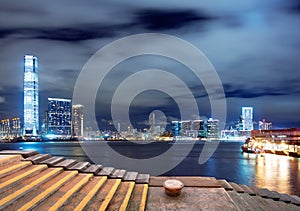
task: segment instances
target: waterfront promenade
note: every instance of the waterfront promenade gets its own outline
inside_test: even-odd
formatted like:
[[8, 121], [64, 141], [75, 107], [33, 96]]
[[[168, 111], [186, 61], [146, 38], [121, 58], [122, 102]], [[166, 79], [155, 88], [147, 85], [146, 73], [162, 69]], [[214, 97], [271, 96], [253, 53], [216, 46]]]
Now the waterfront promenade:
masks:
[[[251, 187], [209, 177], [157, 177], [137, 172], [131, 172], [124, 169], [116, 169], [112, 167], [91, 164], [87, 162], [80, 162], [62, 157], [54, 157], [48, 154], [39, 154], [35, 151], [5, 151], [0, 151], [0, 208], [7, 210], [55, 210], [59, 209], [64, 210], [133, 210], [300, 210], [300, 198], [297, 196], [282, 194], [262, 188]], [[171, 178], [182, 181], [185, 186], [179, 196], [173, 197], [166, 195], [163, 186], [163, 182]]]

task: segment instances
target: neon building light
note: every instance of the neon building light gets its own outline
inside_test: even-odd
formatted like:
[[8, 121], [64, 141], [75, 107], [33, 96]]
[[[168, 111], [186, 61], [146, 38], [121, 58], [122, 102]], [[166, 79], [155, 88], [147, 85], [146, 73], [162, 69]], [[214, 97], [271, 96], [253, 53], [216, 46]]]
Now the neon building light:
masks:
[[39, 132], [39, 107], [38, 84], [38, 61], [37, 57], [30, 55], [25, 55], [24, 58], [24, 129], [23, 134], [26, 135], [37, 135]]

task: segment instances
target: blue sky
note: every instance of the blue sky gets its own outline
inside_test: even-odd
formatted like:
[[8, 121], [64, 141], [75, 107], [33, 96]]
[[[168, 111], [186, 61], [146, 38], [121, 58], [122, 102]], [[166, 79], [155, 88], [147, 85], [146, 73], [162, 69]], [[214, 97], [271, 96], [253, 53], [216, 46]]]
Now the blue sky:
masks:
[[[273, 122], [274, 127], [300, 127], [300, 88], [299, 84], [300, 76], [299, 68], [300, 64], [299, 54], [300, 44], [300, 3], [296, 0], [271, 0], [261, 1], [257, 0], [201, 1], [157, 1], [116, 0], [108, 1], [72, 1], [60, 0], [46, 1], [27, 0], [20, 2], [5, 0], [0, 0], [0, 119], [16, 116], [22, 116], [23, 56], [27, 54], [33, 54], [39, 58], [40, 102], [40, 111], [41, 117], [46, 109], [47, 97], [71, 98], [76, 80], [83, 66], [94, 53], [107, 44], [125, 36], [141, 33], [163, 33], [176, 36], [189, 42], [203, 52], [214, 66], [223, 84], [227, 105], [227, 122], [231, 123], [238, 119], [242, 106], [254, 106], [254, 120], [258, 121], [264, 118]], [[203, 85], [191, 77], [183, 73], [185, 67], [179, 63], [163, 58], [145, 57], [135, 58], [118, 65], [104, 81], [104, 93], [98, 93], [96, 105], [97, 118], [102, 125], [110, 119], [110, 101], [117, 85], [134, 71], [149, 68], [157, 68], [171, 70], [186, 83], [192, 91], [198, 103], [200, 115], [204, 118], [211, 117], [210, 105]], [[178, 108], [171, 97], [161, 93], [148, 91], [140, 94], [132, 103], [131, 113], [133, 124], [137, 127], [143, 127], [151, 110], [163, 110], [169, 121], [178, 118]]]

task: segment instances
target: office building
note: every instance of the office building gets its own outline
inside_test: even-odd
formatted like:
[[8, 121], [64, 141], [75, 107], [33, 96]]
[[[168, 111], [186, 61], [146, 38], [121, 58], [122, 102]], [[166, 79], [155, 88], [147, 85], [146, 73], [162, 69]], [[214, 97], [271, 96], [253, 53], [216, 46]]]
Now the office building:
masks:
[[155, 125], [156, 127], [155, 122], [155, 113], [153, 112], [149, 115], [149, 119], [150, 129], [149, 130], [151, 134], [153, 134], [157, 131], [155, 131]]
[[272, 126], [272, 123], [270, 122], [266, 122], [266, 119], [262, 119], [262, 121], [259, 121], [259, 130], [271, 130]]
[[52, 98], [48, 98], [48, 111], [47, 136], [50, 137], [62, 137], [62, 138], [66, 137], [71, 136], [71, 100], [69, 99]]
[[245, 131], [249, 131], [253, 130], [253, 107], [242, 107], [242, 130]]
[[195, 137], [204, 138], [205, 136], [205, 132], [204, 121], [202, 120], [195, 120], [193, 121], [192, 122], [192, 130], [196, 132], [197, 136]]
[[83, 105], [77, 104], [79, 105], [73, 105], [72, 108], [72, 136], [79, 137], [83, 137]]
[[24, 60], [24, 84], [23, 89], [24, 87], [24, 125], [23, 134], [26, 136], [34, 136], [38, 135], [39, 131], [39, 101], [38, 78], [38, 61], [37, 57], [30, 55], [25, 55]]
[[172, 121], [172, 128], [173, 136], [176, 137], [174, 136], [179, 136], [180, 134], [181, 127], [181, 123], [178, 121]]
[[12, 120], [11, 135], [14, 137], [20, 137], [22, 134], [20, 119], [21, 118], [13, 118]]
[[189, 132], [190, 134], [191, 126], [191, 120], [185, 120], [180, 122], [181, 126], [180, 135], [183, 136], [188, 136]]
[[11, 133], [10, 120], [11, 119], [4, 119], [2, 120], [1, 121], [1, 133], [3, 138], [7, 138], [9, 137]]
[[207, 134], [206, 133], [207, 137], [207, 138], [212, 139], [218, 139], [219, 137], [219, 120], [210, 118], [210, 119], [207, 120], [206, 126]]

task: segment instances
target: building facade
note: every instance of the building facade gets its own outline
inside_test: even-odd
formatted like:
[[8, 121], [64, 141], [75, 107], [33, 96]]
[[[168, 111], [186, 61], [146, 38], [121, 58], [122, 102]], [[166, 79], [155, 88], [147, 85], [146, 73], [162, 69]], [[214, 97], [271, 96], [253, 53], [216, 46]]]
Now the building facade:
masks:
[[56, 137], [60, 137], [62, 138], [71, 136], [71, 101], [70, 99], [52, 98], [48, 98], [48, 104], [47, 135], [49, 137], [51, 136]]
[[5, 119], [1, 120], [1, 137], [4, 138], [8, 138], [11, 134], [11, 132], [10, 119]]
[[83, 105], [79, 105], [73, 105], [72, 108], [72, 136], [77, 137], [83, 137]]
[[208, 139], [218, 139], [220, 137], [219, 132], [219, 120], [210, 118], [210, 119], [207, 120], [206, 127], [207, 133], [206, 135]]
[[179, 136], [180, 135], [181, 125], [179, 121], [172, 121], [172, 130], [174, 138], [175, 136]]
[[266, 119], [262, 119], [262, 121], [259, 121], [259, 130], [271, 130], [272, 128], [272, 123], [271, 122], [267, 122]]
[[245, 131], [249, 131], [253, 130], [253, 107], [242, 107], [242, 130]]
[[192, 121], [192, 130], [196, 132], [197, 134], [196, 138], [197, 137], [202, 138], [205, 138], [206, 134], [205, 135], [205, 130], [204, 121], [202, 120], [196, 120]]
[[24, 116], [23, 135], [35, 136], [38, 135], [39, 131], [39, 99], [38, 76], [38, 61], [37, 57], [30, 55], [25, 55], [24, 58], [24, 87], [23, 85], [24, 91]]
[[11, 134], [14, 137], [20, 137], [22, 134], [21, 125], [20, 118], [16, 117], [17, 118], [12, 118]]

